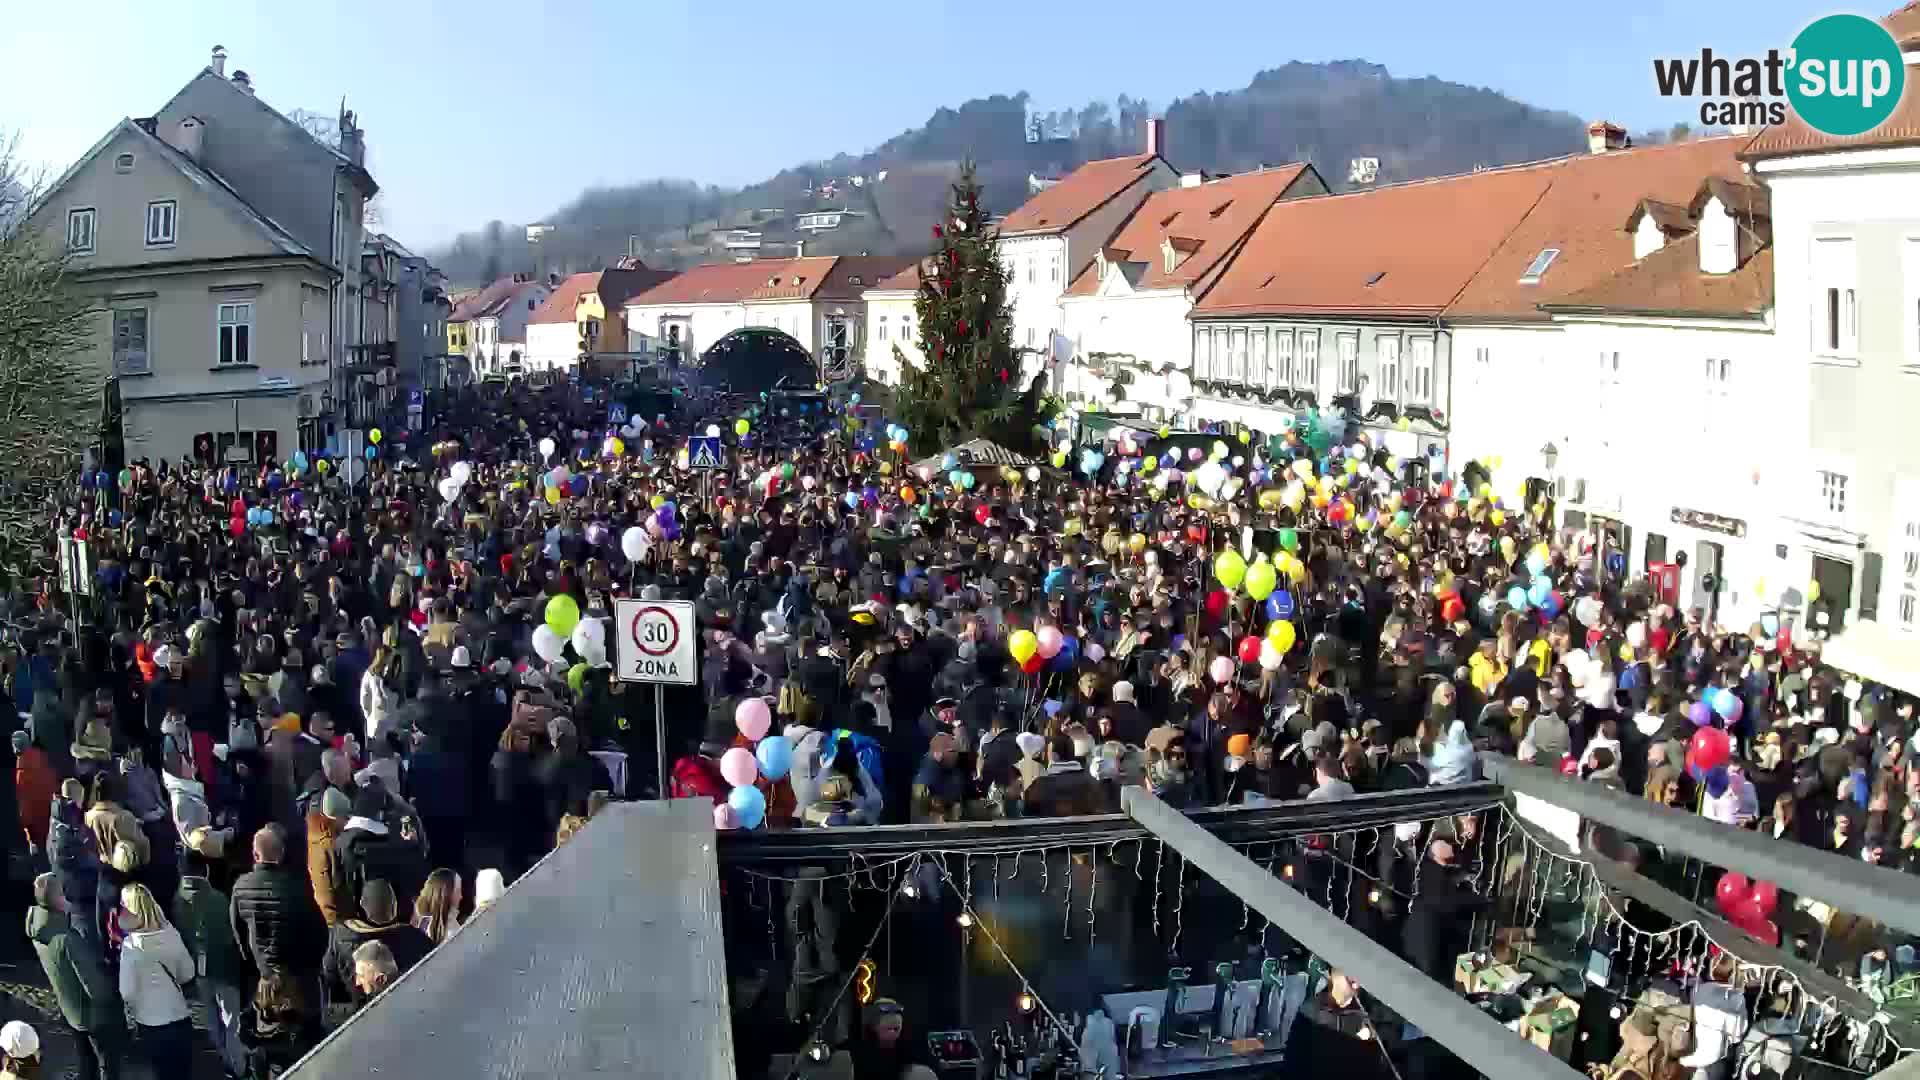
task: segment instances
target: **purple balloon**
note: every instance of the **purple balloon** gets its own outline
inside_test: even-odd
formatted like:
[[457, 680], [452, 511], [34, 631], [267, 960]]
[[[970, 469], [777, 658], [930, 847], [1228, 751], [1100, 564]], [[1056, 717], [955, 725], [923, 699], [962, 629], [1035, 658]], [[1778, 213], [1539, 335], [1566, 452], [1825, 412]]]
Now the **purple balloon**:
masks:
[[1687, 714], [1694, 727], [1705, 727], [1712, 723], [1713, 713], [1710, 707], [1703, 701], [1695, 701], [1688, 708]]

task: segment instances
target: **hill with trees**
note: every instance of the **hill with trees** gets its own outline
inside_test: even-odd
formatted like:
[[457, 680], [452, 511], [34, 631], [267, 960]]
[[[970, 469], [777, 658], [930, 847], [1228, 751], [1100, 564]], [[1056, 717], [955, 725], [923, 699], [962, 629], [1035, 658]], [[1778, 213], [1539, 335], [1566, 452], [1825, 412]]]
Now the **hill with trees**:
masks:
[[[805, 254], [914, 253], [929, 248], [929, 225], [942, 217], [962, 161], [973, 161], [985, 206], [999, 215], [1028, 198], [1032, 181], [1061, 174], [1088, 160], [1140, 152], [1149, 115], [1166, 117], [1165, 157], [1180, 170], [1231, 173], [1289, 161], [1311, 161], [1337, 190], [1345, 182], [1351, 158], [1378, 158], [1377, 184], [1446, 174], [1575, 152], [1584, 146], [1584, 120], [1571, 114], [1532, 107], [1495, 91], [1432, 78], [1397, 78], [1380, 65], [1351, 60], [1320, 64], [1293, 62], [1258, 74], [1243, 89], [1190, 95], [1159, 108], [1127, 95], [1075, 109], [1041, 110], [1023, 93], [977, 99], [935, 112], [927, 122], [860, 154], [843, 154], [786, 169], [758, 184], [734, 190], [672, 178], [586, 191], [538, 223], [548, 227], [531, 243], [524, 225], [495, 221], [458, 239], [435, 258], [457, 284], [476, 284], [514, 270], [570, 272], [604, 265], [628, 253], [665, 268], [722, 260], [744, 253], [793, 254], [795, 241], [805, 241]], [[846, 212], [832, 229], [802, 229], [802, 215], [830, 210]], [[1659, 141], [1663, 134], [1637, 136], [1637, 141]]]

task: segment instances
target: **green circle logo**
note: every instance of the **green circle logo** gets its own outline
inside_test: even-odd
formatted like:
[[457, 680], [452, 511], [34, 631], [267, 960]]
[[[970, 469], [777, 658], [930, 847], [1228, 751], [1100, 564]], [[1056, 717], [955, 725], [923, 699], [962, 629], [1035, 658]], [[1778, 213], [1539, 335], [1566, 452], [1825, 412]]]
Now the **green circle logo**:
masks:
[[1853, 136], [1869, 132], [1887, 120], [1899, 103], [1905, 87], [1906, 73], [1900, 48], [1889, 32], [1876, 21], [1852, 13], [1825, 16], [1809, 24], [1793, 41], [1792, 68], [1787, 81], [1787, 96], [1795, 112], [1814, 130], [1833, 136]]

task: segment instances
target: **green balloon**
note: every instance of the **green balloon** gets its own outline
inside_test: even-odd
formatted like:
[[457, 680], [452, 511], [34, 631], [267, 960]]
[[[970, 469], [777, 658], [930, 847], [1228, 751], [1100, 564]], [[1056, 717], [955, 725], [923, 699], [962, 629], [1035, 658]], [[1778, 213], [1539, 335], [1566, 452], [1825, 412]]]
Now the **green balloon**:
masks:
[[564, 594], [551, 598], [547, 603], [544, 616], [546, 624], [564, 640], [570, 637], [580, 618], [579, 608], [575, 600], [570, 596]]
[[1297, 531], [1293, 528], [1289, 527], [1279, 530], [1279, 542], [1284, 549], [1289, 552], [1297, 552], [1299, 547], [1299, 539]]

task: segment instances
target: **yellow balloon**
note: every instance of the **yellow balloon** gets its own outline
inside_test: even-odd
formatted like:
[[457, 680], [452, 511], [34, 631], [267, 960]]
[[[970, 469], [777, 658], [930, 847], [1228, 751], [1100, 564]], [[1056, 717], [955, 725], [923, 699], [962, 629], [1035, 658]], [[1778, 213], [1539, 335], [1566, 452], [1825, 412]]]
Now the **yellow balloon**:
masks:
[[1318, 490], [1314, 495], [1312, 501], [1315, 507], [1324, 509], [1329, 505], [1331, 501], [1330, 497], [1325, 490]]
[[744, 436], [748, 434], [751, 426], [748, 420], [743, 418], [737, 420], [734, 426], [737, 435]]
[[1819, 600], [1821, 593], [1821, 589], [1817, 580], [1809, 580], [1806, 590], [1807, 603], [1813, 603]]
[[1137, 554], [1144, 550], [1148, 539], [1142, 533], [1135, 533], [1128, 540], [1128, 546], [1130, 551]]
[[1305, 564], [1297, 558], [1293, 558], [1284, 569], [1289, 580], [1297, 584], [1305, 580], [1306, 574]]
[[1057, 451], [1052, 455], [1051, 462], [1055, 468], [1065, 467], [1067, 456], [1065, 451]]
[[1082, 522], [1077, 518], [1069, 519], [1064, 523], [1064, 530], [1065, 535], [1070, 536], [1078, 535], [1082, 529]]
[[317, 471], [323, 475], [327, 473], [331, 467], [329, 462], [325, 459], [320, 459], [314, 463]]
[[1764, 597], [1767, 593], [1766, 582], [1763, 577], [1756, 582], [1754, 589], [1756, 596]]
[[1489, 516], [1489, 521], [1496, 527], [1504, 524], [1505, 520], [1505, 515], [1502, 510], [1494, 509]]
[[1241, 430], [1238, 435], [1238, 439], [1242, 444], [1246, 444], [1250, 443], [1250, 433], [1245, 430]]
[[1633, 648], [1630, 644], [1623, 642], [1618, 651], [1619, 658], [1624, 662], [1632, 663], [1633, 659]]
[[1164, 438], [1168, 437], [1171, 432], [1171, 426], [1163, 425], [1159, 428], [1157, 433], [1159, 437]]
[[1478, 487], [1476, 493], [1479, 498], [1484, 499], [1491, 498], [1493, 494], [1491, 484], [1487, 482], [1482, 482]]
[[550, 486], [545, 489], [545, 499], [550, 504], [557, 505], [561, 498], [560, 493], [557, 487]]
[[378, 428], [374, 428], [369, 431], [368, 435], [369, 441], [375, 445], [380, 444], [383, 438], [382, 431]]
[[1039, 647], [1036, 635], [1030, 630], [1022, 629], [1014, 632], [1010, 637], [1008, 643], [1009, 654], [1019, 664], [1025, 664], [1027, 660], [1036, 655]]
[[612, 440], [612, 449], [615, 456], [622, 456], [626, 453], [626, 448], [623, 440], [615, 436]]
[[1142, 456], [1139, 469], [1142, 474], [1152, 473], [1157, 466], [1156, 459], [1151, 456]]
[[1297, 633], [1291, 622], [1283, 621], [1277, 621], [1270, 625], [1269, 639], [1282, 654], [1288, 653], [1296, 640]]
[[884, 461], [880, 463], [879, 470], [882, 475], [891, 475], [893, 471], [892, 463]]
[[650, 508], [657, 509], [666, 501], [663, 495], [656, 494], [650, 497], [649, 504]]

